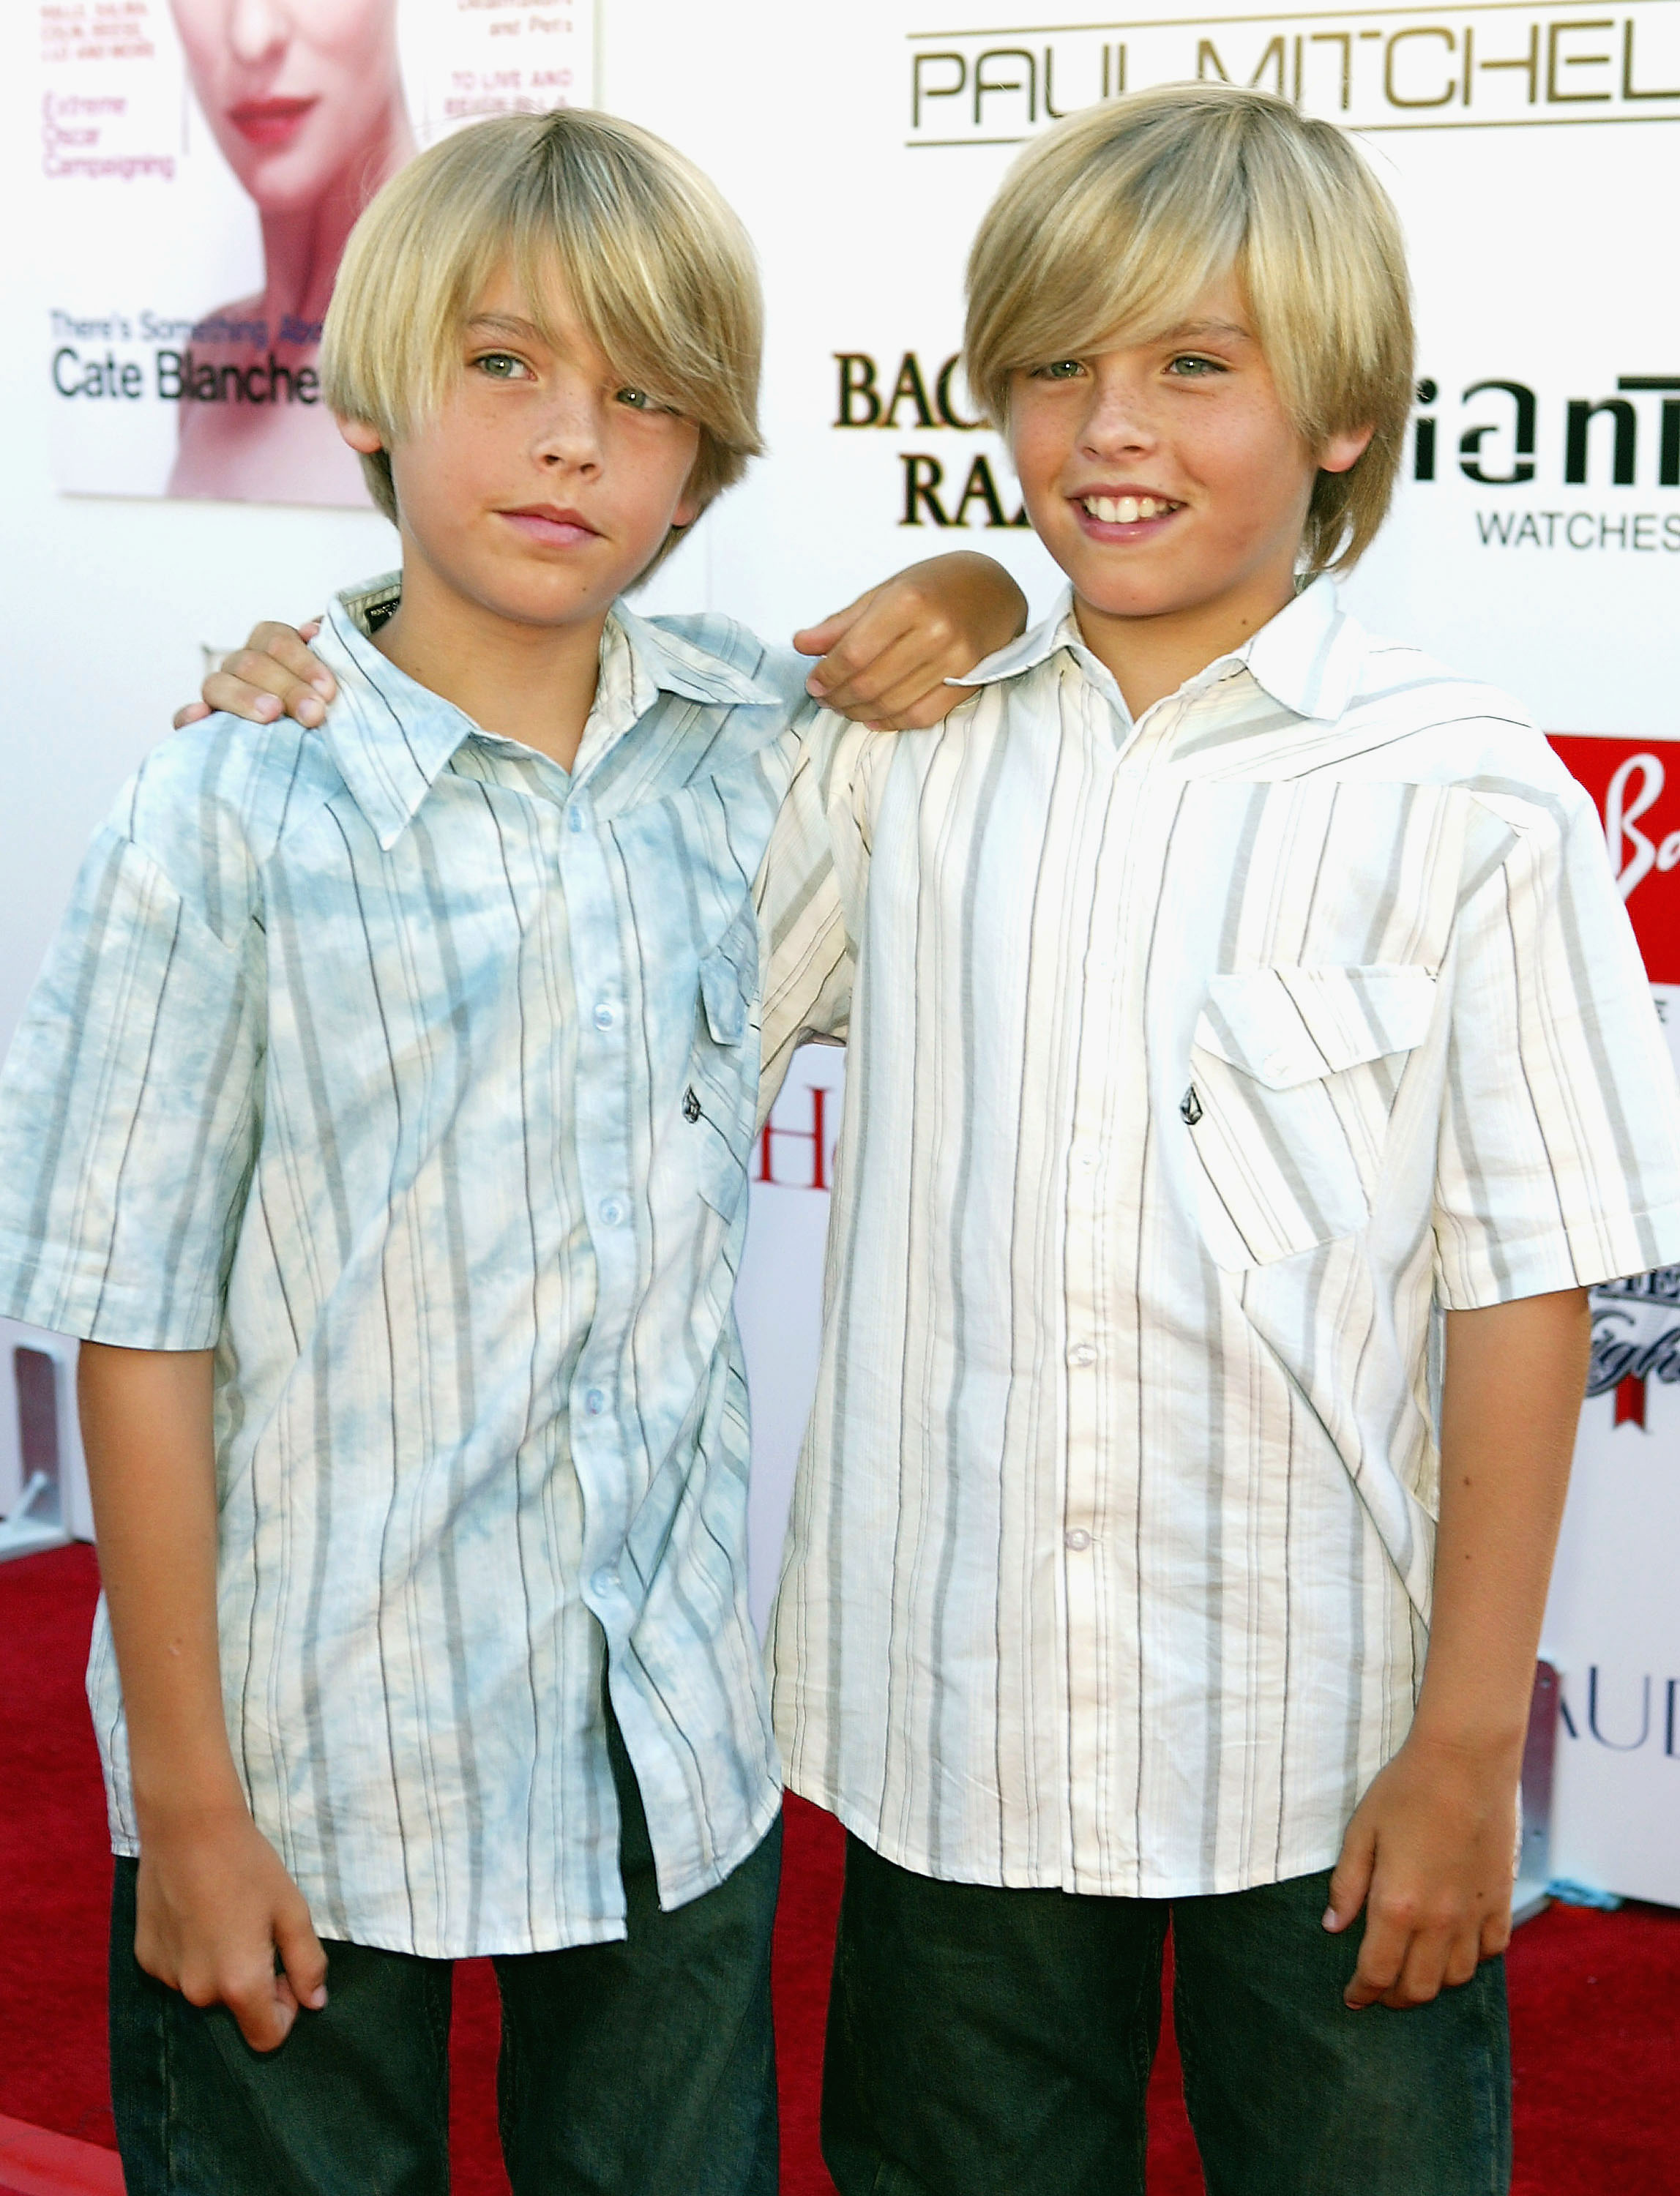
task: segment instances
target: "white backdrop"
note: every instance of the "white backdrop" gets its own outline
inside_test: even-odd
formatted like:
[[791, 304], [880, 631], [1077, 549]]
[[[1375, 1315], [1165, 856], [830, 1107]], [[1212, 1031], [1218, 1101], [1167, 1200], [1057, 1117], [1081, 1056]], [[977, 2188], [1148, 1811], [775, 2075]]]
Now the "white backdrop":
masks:
[[[1394, 522], [1348, 589], [1361, 615], [1518, 692], [1555, 731], [1621, 737], [1660, 761], [1675, 737], [1670, 610], [1680, 568], [1680, 325], [1665, 240], [1680, 151], [1680, 0], [1622, 0], [1608, 18], [1521, 3], [1215, 18], [1160, 0], [1151, 25], [1066, 31], [1048, 0], [967, 0], [937, 35], [901, 0], [854, 0], [843, 14], [761, 1], [603, 0], [596, 62], [600, 98], [678, 142], [715, 174], [759, 240], [771, 305], [766, 416], [773, 454], [657, 578], [649, 607], [725, 607], [776, 639], [896, 564], [962, 540], [1002, 557], [1042, 607], [1054, 577], [1031, 535], [1010, 525], [1019, 500], [996, 440], [963, 425], [967, 398], [940, 371], [957, 346], [962, 247], [1020, 137], [1101, 89], [1205, 72], [1273, 84], [1359, 125], [1406, 220], [1418, 281], [1423, 397], [1411, 471]], [[371, 514], [56, 496], [44, 457], [52, 419], [42, 335], [60, 272], [42, 161], [39, 3], [0, 10], [0, 150], [9, 222], [0, 407], [7, 495], [0, 579], [13, 636], [0, 756], [0, 1041], [9, 1034], [84, 840], [118, 783], [199, 680], [202, 647], [229, 644], [258, 614], [304, 615], [334, 586], [391, 562], [391, 535]], [[1608, 1349], [1636, 1315], [1650, 1361], [1642, 1426], [1606, 1396], [1590, 1402], [1548, 1633], [1566, 1701], [1553, 1864], [1571, 1875], [1680, 1904], [1680, 1602], [1670, 1583], [1680, 1530], [1680, 1413], [1657, 1298], [1599, 1309]], [[758, 1408], [754, 1592], [762, 1607], [813, 1358], [823, 1192], [794, 1188], [812, 1102], [803, 1088], [784, 1097], [773, 1183], [758, 1188], [741, 1303]], [[1633, 889], [1659, 935], [1680, 875], [1658, 859], [1680, 818], [1680, 755], [1673, 789], [1628, 824], [1645, 834], [1675, 805]], [[801, 1065], [825, 1085], [831, 1138], [841, 1063], [830, 1055]], [[90, 182], [118, 220], [147, 182]], [[1639, 841], [1618, 825], [1619, 867], [1639, 867]]]

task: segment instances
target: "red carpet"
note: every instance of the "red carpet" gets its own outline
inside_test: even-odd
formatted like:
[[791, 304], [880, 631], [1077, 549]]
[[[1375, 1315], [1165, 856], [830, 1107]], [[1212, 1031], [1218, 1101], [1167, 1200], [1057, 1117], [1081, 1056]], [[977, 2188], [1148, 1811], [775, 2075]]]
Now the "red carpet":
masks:
[[[7, 2120], [99, 2145], [112, 2144], [103, 2019], [103, 1965], [109, 1871], [98, 1770], [82, 1696], [82, 1673], [97, 1581], [91, 1551], [79, 1547], [0, 1565], [0, 2196], [9, 2190]], [[1556, 1907], [1519, 1931], [1510, 1962], [1516, 2089], [1517, 2196], [1677, 2196], [1674, 2130], [1680, 2125], [1680, 1913], [1634, 1905], [1612, 1916]], [[776, 1950], [777, 2024], [782, 2084], [783, 2186], [788, 2196], [817, 2196], [831, 2188], [817, 2150], [817, 2106], [828, 1962], [838, 1888], [840, 1836], [828, 1817], [791, 1801]], [[488, 1962], [471, 1962], [459, 1970], [454, 2045], [454, 2150], [459, 2196], [505, 2191], [494, 2138], [495, 1997]], [[1165, 2037], [1152, 2094], [1151, 2196], [1198, 2196], [1202, 2184], [1177, 2089], [1176, 2057]], [[48, 2185], [39, 2166], [15, 2182], [30, 2196]]]

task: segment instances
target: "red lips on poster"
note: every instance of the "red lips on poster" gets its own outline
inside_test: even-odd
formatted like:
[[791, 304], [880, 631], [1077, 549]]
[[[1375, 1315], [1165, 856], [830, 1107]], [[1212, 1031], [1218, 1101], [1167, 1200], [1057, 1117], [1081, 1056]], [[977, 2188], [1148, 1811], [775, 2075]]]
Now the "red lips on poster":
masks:
[[1592, 795], [1604, 824], [1609, 853], [1652, 983], [1680, 983], [1680, 741], [1555, 733], [1550, 742], [1570, 771]]

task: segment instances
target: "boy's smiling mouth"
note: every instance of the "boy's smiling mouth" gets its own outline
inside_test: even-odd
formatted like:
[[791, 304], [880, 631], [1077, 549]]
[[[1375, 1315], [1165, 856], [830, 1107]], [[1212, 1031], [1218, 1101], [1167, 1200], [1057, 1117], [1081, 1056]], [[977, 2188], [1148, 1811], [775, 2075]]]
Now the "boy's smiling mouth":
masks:
[[1089, 530], [1098, 530], [1105, 536], [1121, 530], [1130, 534], [1133, 529], [1167, 519], [1185, 507], [1182, 502], [1151, 491], [1132, 487], [1082, 492], [1069, 499]]

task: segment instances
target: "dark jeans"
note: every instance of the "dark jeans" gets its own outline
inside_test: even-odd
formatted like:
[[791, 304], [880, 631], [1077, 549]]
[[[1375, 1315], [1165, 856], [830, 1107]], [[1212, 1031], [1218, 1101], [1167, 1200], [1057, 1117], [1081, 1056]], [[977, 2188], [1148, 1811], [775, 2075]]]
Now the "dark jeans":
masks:
[[[627, 1940], [495, 1961], [503, 2009], [499, 2112], [504, 2153], [517, 2196], [773, 2196], [776, 2186], [777, 2123], [770, 1990], [771, 1935], [780, 1869], [781, 1823], [721, 1887], [669, 1914], [659, 1910], [646, 1823], [626, 1761], [615, 1743], [628, 1918]], [[300, 2015], [287, 2042], [268, 2056], [251, 2051], [225, 2008], [199, 2011], [141, 1972], [133, 1955], [137, 1863], [118, 1859], [113, 1898], [110, 1991], [113, 2104], [129, 2196], [435, 2196], [447, 2191], [451, 1962], [331, 1942], [328, 2005]]]
[[1145, 2095], [1159, 2031], [1162, 1955], [1170, 1913], [1175, 1957], [1175, 2014], [1187, 2101], [1210, 2196], [1502, 2196], [1510, 2177], [1510, 2081], [1503, 1962], [1485, 1962], [1472, 1981], [1417, 2009], [1348, 2011], [1342, 2002], [1363, 1925], [1335, 1937], [1322, 1930], [1327, 1872], [1241, 1893], [1164, 1902], [940, 1883], [896, 1868], [850, 1837], [828, 2024], [823, 2112], [823, 2153], [841, 2196], [1135, 2196], [1145, 2189]]

